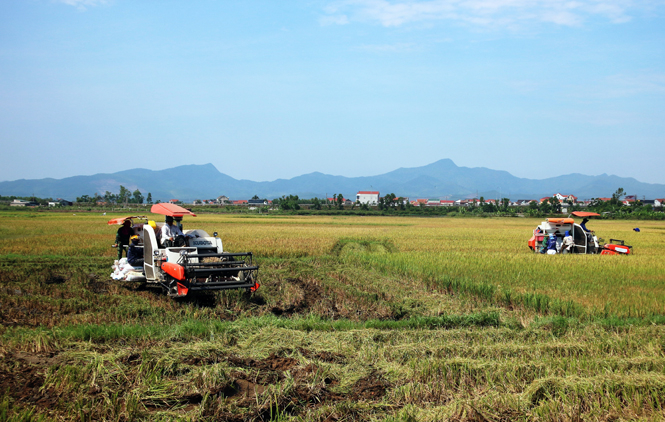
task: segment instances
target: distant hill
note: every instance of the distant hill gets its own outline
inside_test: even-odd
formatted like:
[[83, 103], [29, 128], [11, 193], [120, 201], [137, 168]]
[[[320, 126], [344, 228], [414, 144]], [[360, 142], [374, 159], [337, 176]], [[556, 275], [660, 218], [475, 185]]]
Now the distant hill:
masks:
[[235, 179], [218, 171], [214, 165], [186, 165], [158, 171], [143, 169], [133, 169], [110, 174], [98, 174], [90, 176], [78, 176], [61, 179], [20, 180], [0, 182], [0, 195], [59, 197], [71, 200], [84, 194], [92, 195], [96, 192], [102, 195], [107, 191], [117, 193], [121, 184], [131, 191], [138, 189], [145, 195], [150, 192], [154, 200], [178, 199], [184, 201], [215, 198], [224, 194], [232, 199], [247, 199], [255, 195], [263, 198], [272, 199], [291, 194], [306, 198], [331, 196], [335, 193], [341, 193], [348, 198], [354, 198], [358, 190], [377, 190], [384, 194], [389, 193], [412, 198], [444, 198], [455, 199], [482, 196], [489, 198], [508, 197], [512, 199], [535, 199], [556, 193], [573, 194], [579, 198], [608, 197], [621, 186], [626, 193], [653, 199], [665, 197], [665, 185], [643, 183], [633, 179], [604, 174], [599, 176], [572, 174], [539, 180], [516, 177], [507, 172], [483, 168], [458, 167], [449, 159], [443, 159], [428, 165], [414, 168], [401, 168], [381, 175], [352, 178], [328, 175], [316, 172], [288, 179], [279, 179], [269, 182], [258, 182]]

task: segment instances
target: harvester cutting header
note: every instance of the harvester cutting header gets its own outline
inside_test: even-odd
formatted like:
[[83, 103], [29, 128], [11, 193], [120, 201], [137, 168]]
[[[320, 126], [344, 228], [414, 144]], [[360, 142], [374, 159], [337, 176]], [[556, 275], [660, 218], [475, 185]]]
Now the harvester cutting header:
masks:
[[164, 223], [157, 223], [144, 216], [132, 216], [110, 220], [107, 224], [122, 224], [129, 219], [133, 232], [133, 247], [143, 248], [143, 264], [139, 268], [126, 265], [121, 270], [116, 263], [116, 278], [145, 282], [162, 287], [170, 297], [184, 297], [191, 291], [208, 291], [230, 289], [243, 289], [254, 291], [260, 286], [256, 281], [259, 267], [252, 263], [253, 256], [251, 252], [239, 253], [228, 253], [223, 251], [223, 245], [216, 232], [212, 236], [200, 229], [182, 231], [182, 221], [184, 216], [197, 216], [190, 211], [177, 205], [160, 203], [152, 206], [151, 213], [166, 215]]
[[[596, 213], [576, 211], [570, 214], [568, 218], [549, 218], [534, 229], [532, 237], [528, 241], [529, 248], [535, 252], [551, 254], [562, 253], [587, 254], [614, 255], [627, 255], [632, 253], [632, 246], [625, 245], [624, 240], [612, 239], [605, 245], [603, 240], [597, 237], [594, 232], [585, 228], [589, 217], [600, 216]], [[582, 222], [578, 225], [571, 216], [583, 218]]]

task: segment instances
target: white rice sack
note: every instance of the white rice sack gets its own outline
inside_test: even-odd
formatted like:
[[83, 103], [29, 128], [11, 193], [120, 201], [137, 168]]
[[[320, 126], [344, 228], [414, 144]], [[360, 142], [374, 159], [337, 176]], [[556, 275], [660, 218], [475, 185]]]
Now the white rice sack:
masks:
[[140, 273], [134, 272], [130, 272], [125, 278], [126, 281], [140, 281], [145, 280], [145, 277]]
[[120, 270], [123, 271], [128, 270], [126, 269], [133, 270], [134, 268], [134, 267], [128, 263], [126, 263], [120, 267]]

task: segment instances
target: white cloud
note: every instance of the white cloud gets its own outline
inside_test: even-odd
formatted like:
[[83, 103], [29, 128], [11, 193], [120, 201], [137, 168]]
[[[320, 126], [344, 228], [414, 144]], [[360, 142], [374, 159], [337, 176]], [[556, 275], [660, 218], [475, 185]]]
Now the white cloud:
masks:
[[656, 74], [650, 73], [639, 75], [622, 75], [624, 74], [614, 75], [606, 78], [605, 83], [601, 85], [601, 94], [608, 97], [623, 97], [641, 94], [656, 94], [660, 95], [665, 94], [665, 74]]
[[627, 98], [637, 96], [656, 96], [660, 97], [665, 95], [665, 74], [649, 72], [631, 74], [618, 74], [605, 77], [593, 83], [578, 86], [574, 85], [570, 87], [568, 97], [575, 98], [584, 102], [595, 101], [595, 102]]
[[81, 10], [85, 10], [89, 7], [92, 7], [107, 4], [111, 1], [109, 0], [55, 0], [57, 2], [76, 7]]
[[578, 26], [583, 24], [585, 20], [594, 17], [602, 17], [614, 23], [626, 22], [631, 19], [631, 14], [643, 10], [652, 9], [664, 4], [665, 0], [503, 0], [340, 0], [329, 3], [324, 9], [328, 16], [328, 23], [341, 23], [346, 24], [352, 21], [375, 22], [387, 27], [394, 27], [414, 23], [445, 20], [459, 21], [478, 26], [489, 26], [494, 25], [511, 26], [521, 22], [545, 22], [568, 26]]
[[363, 45], [356, 47], [357, 50], [374, 52], [381, 53], [397, 53], [410, 52], [415, 51], [419, 49], [415, 44], [411, 43], [397, 43], [395, 44], [366, 45]]
[[335, 24], [340, 25], [344, 25], [349, 23], [349, 18], [345, 15], [339, 15], [331, 14], [333, 15], [324, 16], [319, 20], [322, 25], [333, 25]]
[[543, 86], [543, 82], [538, 82], [531, 80], [514, 80], [507, 83], [511, 88], [517, 92], [522, 94], [526, 94], [535, 92]]
[[596, 110], [576, 109], [575, 111], [569, 113], [564, 116], [559, 116], [559, 118], [564, 117], [568, 120], [584, 124], [588, 123], [596, 126], [615, 127], [631, 124], [640, 124], [649, 123], [649, 116], [634, 112], [615, 110]]

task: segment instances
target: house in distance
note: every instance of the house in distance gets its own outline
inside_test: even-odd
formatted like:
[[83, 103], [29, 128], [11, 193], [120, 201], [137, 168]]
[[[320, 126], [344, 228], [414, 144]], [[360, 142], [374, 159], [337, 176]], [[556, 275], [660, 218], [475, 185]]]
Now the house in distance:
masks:
[[356, 197], [358, 203], [363, 204], [373, 205], [377, 205], [379, 201], [379, 191], [359, 191]]

